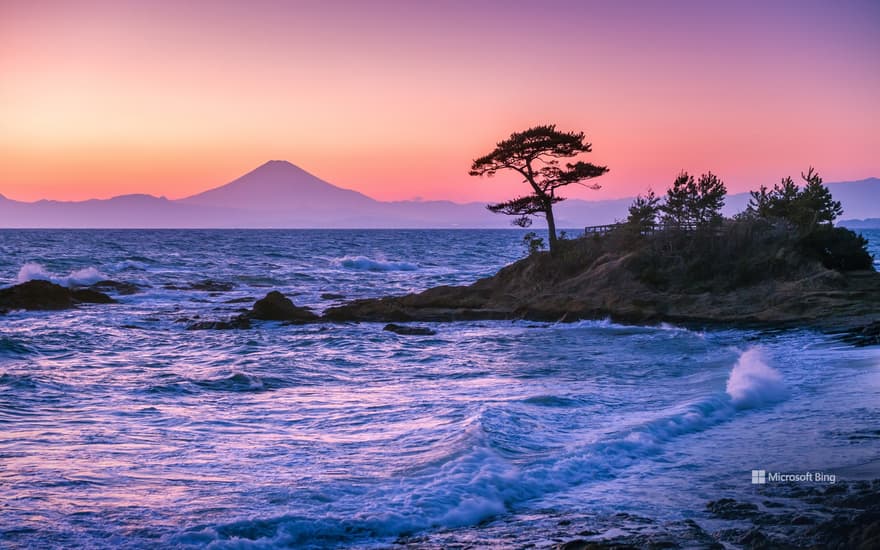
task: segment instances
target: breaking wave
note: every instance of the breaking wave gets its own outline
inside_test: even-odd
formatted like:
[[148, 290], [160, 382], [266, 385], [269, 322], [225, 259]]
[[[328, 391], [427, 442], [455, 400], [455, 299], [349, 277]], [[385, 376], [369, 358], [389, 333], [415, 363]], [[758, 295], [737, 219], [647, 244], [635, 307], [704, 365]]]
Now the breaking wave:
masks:
[[64, 276], [54, 274], [46, 270], [41, 264], [30, 262], [23, 265], [19, 271], [17, 277], [17, 283], [23, 283], [34, 280], [40, 280], [49, 281], [58, 285], [71, 287], [76, 286], [88, 286], [109, 278], [94, 267], [88, 267], [83, 269], [71, 271], [68, 275]]
[[365, 271], [415, 271], [419, 269], [417, 264], [406, 262], [393, 262], [376, 260], [363, 256], [346, 256], [335, 261], [341, 267], [352, 270]]
[[[306, 546], [347, 543], [378, 537], [392, 537], [433, 528], [452, 528], [476, 524], [512, 510], [517, 504], [587, 483], [615, 478], [628, 468], [661, 453], [664, 445], [679, 437], [704, 431], [732, 419], [743, 409], [772, 404], [785, 396], [781, 375], [762, 360], [759, 348], [751, 348], [741, 354], [729, 375], [726, 389], [595, 441], [573, 445], [550, 457], [526, 465], [510, 459], [511, 450], [506, 437], [514, 427], [493, 425], [496, 429], [468, 429], [466, 438], [447, 451], [446, 457], [409, 472], [411, 476], [392, 485], [378, 485], [354, 495], [341, 488], [335, 499], [354, 499], [370, 504], [368, 509], [342, 514], [328, 506], [321, 512], [310, 517], [290, 515], [264, 519], [252, 519], [199, 528], [177, 535], [172, 542], [183, 546], [211, 544], [220, 547]], [[550, 396], [526, 399], [527, 404], [566, 406], [571, 403]], [[518, 454], [529, 455], [534, 451], [525, 444]], [[493, 409], [484, 409], [480, 416], [494, 415]], [[485, 426], [478, 417], [470, 426]], [[515, 423], [517, 418], [501, 416]]]
[[741, 354], [728, 379], [726, 387], [726, 392], [738, 408], [751, 408], [783, 400], [788, 395], [780, 373], [765, 363], [759, 348], [751, 348]]

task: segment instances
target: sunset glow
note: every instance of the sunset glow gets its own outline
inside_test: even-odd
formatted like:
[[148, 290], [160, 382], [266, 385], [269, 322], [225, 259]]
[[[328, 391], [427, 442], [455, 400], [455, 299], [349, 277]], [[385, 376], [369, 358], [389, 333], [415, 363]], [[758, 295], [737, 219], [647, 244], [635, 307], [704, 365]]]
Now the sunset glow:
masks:
[[490, 200], [508, 196], [507, 179], [477, 180], [466, 175], [471, 161], [512, 131], [545, 121], [585, 132], [594, 145], [590, 161], [610, 166], [601, 191], [574, 190], [572, 196], [597, 199], [632, 195], [649, 186], [665, 187], [679, 170], [714, 171], [736, 193], [816, 165], [828, 182], [880, 175], [880, 118], [878, 54], [880, 50], [880, 5], [874, 2], [742, 2], [723, 6], [714, 2], [521, 2], [500, 4], [489, 2], [230, 2], [0, 2], [0, 193], [13, 199], [81, 199], [141, 192], [179, 198], [228, 182], [269, 159], [286, 159], [331, 182], [383, 200], [413, 199]]

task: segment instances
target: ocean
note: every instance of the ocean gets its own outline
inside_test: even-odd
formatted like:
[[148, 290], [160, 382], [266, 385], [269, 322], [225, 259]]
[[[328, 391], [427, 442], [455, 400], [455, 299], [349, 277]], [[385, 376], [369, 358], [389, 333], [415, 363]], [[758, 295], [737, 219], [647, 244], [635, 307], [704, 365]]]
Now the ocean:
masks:
[[[379, 323], [291, 325], [258, 321], [252, 330], [185, 330], [192, 320], [222, 320], [274, 289], [317, 311], [346, 299], [412, 292], [443, 284], [467, 284], [524, 255], [521, 230], [333, 230], [1, 230], [0, 235], [0, 284], [44, 277], [62, 284], [90, 284], [105, 278], [137, 284], [141, 291], [118, 297], [120, 303], [56, 312], [16, 312], [0, 317], [0, 546], [13, 548], [280, 547], [383, 547], [397, 543], [417, 546], [549, 544], [561, 526], [576, 522], [597, 537], [646, 518], [655, 523], [691, 520], [708, 527], [723, 525], [706, 511], [706, 501], [726, 498], [761, 501], [752, 472], [818, 472], [844, 479], [848, 468], [880, 459], [880, 348], [851, 346], [834, 337], [808, 330], [687, 329], [669, 325], [623, 326], [604, 319], [572, 323], [480, 322], [429, 324], [436, 335], [407, 336], [386, 332]], [[875, 256], [880, 259], [880, 231], [865, 231]]]

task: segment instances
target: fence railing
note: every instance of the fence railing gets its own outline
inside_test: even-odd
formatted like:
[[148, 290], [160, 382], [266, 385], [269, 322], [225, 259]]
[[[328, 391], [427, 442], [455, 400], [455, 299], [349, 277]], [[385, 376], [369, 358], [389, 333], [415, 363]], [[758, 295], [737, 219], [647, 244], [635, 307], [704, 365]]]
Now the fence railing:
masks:
[[[695, 223], [684, 223], [680, 224], [653, 224], [642, 226], [639, 232], [643, 235], [650, 235], [658, 232], [671, 231], [692, 232], [698, 229], [699, 225]], [[603, 235], [612, 231], [625, 225], [624, 223], [609, 224], [592, 226], [586, 226], [584, 229], [584, 235]]]

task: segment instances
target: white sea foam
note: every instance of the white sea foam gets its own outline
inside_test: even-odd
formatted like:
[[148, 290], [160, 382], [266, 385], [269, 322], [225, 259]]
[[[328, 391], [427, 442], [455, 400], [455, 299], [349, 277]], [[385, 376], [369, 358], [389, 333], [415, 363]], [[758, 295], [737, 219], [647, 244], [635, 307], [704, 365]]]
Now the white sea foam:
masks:
[[347, 256], [336, 260], [337, 265], [350, 270], [369, 271], [414, 271], [419, 269], [418, 265], [407, 262], [394, 262], [378, 260], [363, 256]]
[[71, 272], [65, 276], [54, 274], [46, 270], [41, 264], [30, 262], [22, 266], [17, 276], [17, 281], [19, 284], [33, 280], [42, 280], [49, 281], [62, 286], [86, 286], [91, 285], [107, 278], [108, 277], [93, 267], [89, 267]]
[[739, 408], [751, 408], [779, 401], [785, 398], [787, 393], [781, 374], [776, 370], [766, 364], [759, 348], [753, 347], [742, 353], [727, 381], [726, 390], [735, 405]]
[[[236, 523], [232, 532], [266, 529], [253, 542], [247, 541], [246, 546], [297, 545], [324, 538], [334, 544], [360, 536], [389, 536], [440, 526], [448, 528], [475, 524], [508, 511], [515, 504], [593, 481], [614, 478], [631, 466], [663, 452], [664, 447], [677, 438], [704, 431], [731, 420], [745, 408], [769, 405], [785, 396], [781, 375], [765, 363], [758, 348], [751, 348], [741, 354], [730, 373], [727, 389], [661, 413], [655, 417], [595, 441], [574, 445], [551, 461], [522, 466], [503, 458], [494, 447], [492, 433], [477, 431], [451, 451], [447, 461], [435, 463], [392, 487], [378, 487], [358, 497], [372, 504], [370, 508], [348, 517], [335, 516], [330, 510], [318, 523], [291, 517]], [[182, 535], [174, 542], [204, 544], [209, 541], [220, 547], [238, 547], [243, 541], [237, 538], [218, 537], [214, 528]], [[222, 531], [230, 531], [229, 526], [223, 526]]]

